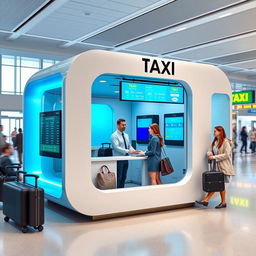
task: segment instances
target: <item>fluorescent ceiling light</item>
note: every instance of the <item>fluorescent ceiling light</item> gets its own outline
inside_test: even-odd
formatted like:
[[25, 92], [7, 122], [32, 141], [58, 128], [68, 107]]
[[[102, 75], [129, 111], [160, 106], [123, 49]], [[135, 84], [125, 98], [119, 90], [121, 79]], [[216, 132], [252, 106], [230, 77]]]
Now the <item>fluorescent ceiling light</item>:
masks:
[[222, 18], [232, 15], [231, 11], [230, 13], [227, 13], [219, 16], [218, 18]]
[[187, 29], [187, 27], [183, 27], [178, 29], [177, 28], [176, 32], [182, 31], [186, 29]]

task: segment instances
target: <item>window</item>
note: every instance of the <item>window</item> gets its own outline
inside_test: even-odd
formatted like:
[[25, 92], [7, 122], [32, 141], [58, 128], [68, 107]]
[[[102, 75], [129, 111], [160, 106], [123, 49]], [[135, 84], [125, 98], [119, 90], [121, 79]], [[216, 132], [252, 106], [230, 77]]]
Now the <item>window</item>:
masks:
[[58, 62], [58, 61], [47, 59], [43, 59], [27, 57], [17, 56], [5, 55], [1, 55], [1, 66], [0, 73], [1, 80], [0, 89], [0, 93], [5, 94], [14, 94], [19, 95], [23, 94], [25, 86], [28, 80], [33, 74], [37, 72], [42, 68], [46, 68]]
[[11, 137], [10, 135], [14, 128], [23, 128], [23, 114], [22, 112], [10, 111], [0, 111], [0, 122], [3, 126], [3, 134], [7, 136], [7, 141], [8, 143], [12, 143]]
[[54, 60], [43, 59], [43, 68], [46, 68], [52, 66], [54, 64]]

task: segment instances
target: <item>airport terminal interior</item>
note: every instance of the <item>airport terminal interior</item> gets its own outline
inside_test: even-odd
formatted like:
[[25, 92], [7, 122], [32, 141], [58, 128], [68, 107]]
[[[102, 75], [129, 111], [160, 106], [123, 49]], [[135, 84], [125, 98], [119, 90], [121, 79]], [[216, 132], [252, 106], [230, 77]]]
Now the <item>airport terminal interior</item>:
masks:
[[79, 255], [100, 256], [254, 256], [256, 251], [255, 239], [256, 235], [256, 60], [256, 0], [11, 0], [0, 0], [0, 255], [9, 256], [23, 255], [32, 256], [74, 256]]

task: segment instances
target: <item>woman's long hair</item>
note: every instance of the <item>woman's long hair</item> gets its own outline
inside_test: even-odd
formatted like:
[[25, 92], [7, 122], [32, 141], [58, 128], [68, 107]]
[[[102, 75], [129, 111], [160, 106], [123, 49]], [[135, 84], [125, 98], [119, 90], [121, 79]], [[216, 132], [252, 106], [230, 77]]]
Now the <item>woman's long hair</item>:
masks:
[[160, 143], [161, 148], [164, 144], [164, 141], [162, 135], [161, 137], [160, 130], [158, 124], [154, 123], [150, 125], [150, 127], [155, 135], [156, 136], [159, 138], [160, 142]]
[[216, 136], [214, 139], [212, 143], [212, 146], [213, 148], [215, 143], [218, 139], [218, 147], [219, 149], [222, 145], [226, 137], [226, 134], [224, 128], [221, 126], [217, 126], [213, 129], [216, 129], [219, 133], [220, 131], [219, 140]]

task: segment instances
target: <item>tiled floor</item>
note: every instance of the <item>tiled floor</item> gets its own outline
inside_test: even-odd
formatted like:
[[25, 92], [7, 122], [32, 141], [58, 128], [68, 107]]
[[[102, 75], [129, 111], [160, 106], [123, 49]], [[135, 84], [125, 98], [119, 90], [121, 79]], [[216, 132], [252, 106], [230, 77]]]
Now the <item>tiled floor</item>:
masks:
[[237, 175], [229, 187], [228, 198], [228, 208], [219, 210], [213, 209], [219, 202], [219, 196], [213, 199], [207, 208], [191, 208], [127, 217], [92, 222], [86, 217], [51, 203], [46, 203], [46, 221], [45, 230], [41, 232], [22, 234], [15, 226], [4, 222], [0, 212], [0, 255], [7, 256], [25, 255], [30, 256], [56, 256], [60, 255], [73, 256], [79, 255], [92, 256], [161, 256], [166, 255], [185, 256], [256, 256], [256, 209], [255, 205], [256, 199], [256, 155], [247, 154], [242, 156], [238, 155], [236, 159], [236, 165]]

